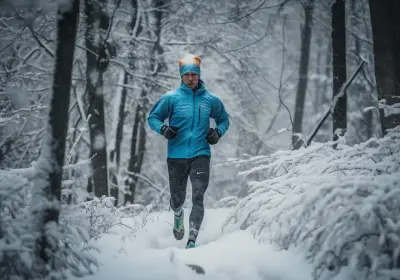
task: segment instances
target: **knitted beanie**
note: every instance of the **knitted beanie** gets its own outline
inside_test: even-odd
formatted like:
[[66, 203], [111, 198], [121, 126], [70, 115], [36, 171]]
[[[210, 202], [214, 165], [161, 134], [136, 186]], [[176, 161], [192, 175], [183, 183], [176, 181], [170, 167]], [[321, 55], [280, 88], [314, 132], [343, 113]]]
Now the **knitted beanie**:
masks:
[[201, 61], [200, 57], [197, 56], [192, 54], [188, 54], [183, 57], [184, 58], [179, 59], [179, 66], [180, 76], [182, 77], [183, 74], [188, 73], [196, 73], [200, 78], [200, 65]]

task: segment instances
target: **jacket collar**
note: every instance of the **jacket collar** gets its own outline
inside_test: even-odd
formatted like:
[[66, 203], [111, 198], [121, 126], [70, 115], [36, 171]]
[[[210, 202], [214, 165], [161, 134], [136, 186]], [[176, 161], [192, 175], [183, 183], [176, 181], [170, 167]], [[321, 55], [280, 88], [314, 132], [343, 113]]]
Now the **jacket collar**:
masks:
[[193, 93], [197, 95], [204, 93], [206, 89], [205, 86], [204, 82], [200, 79], [199, 80], [199, 87], [194, 91], [189, 87], [182, 82], [181, 83], [180, 89], [181, 89], [186, 93], [193, 94]]

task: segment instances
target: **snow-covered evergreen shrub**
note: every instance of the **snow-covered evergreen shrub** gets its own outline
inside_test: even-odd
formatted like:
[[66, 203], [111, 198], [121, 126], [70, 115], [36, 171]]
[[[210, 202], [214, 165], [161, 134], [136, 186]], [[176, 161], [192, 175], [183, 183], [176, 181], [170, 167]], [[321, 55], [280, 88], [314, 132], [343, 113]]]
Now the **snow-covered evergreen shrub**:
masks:
[[344, 145], [340, 138], [336, 150], [332, 148], [334, 142], [323, 144], [316, 143], [306, 149], [278, 152], [270, 156], [254, 158], [248, 161], [237, 162], [238, 166], [243, 166], [246, 170], [242, 174], [247, 175], [258, 173], [263, 180], [250, 182], [250, 194], [238, 203], [235, 213], [225, 225], [225, 230], [237, 228], [251, 228], [256, 236], [262, 241], [272, 242], [284, 249], [291, 248], [299, 248], [306, 251], [308, 259], [313, 263], [315, 279], [328, 278], [339, 273], [345, 266], [355, 279], [400, 279], [400, 133], [398, 127], [382, 139], [372, 138], [365, 142], [352, 147]]
[[[35, 239], [31, 232], [30, 215], [28, 206], [30, 199], [31, 178], [35, 175], [34, 168], [18, 169], [8, 171], [0, 170], [0, 279], [33, 279], [32, 270]], [[94, 255], [97, 249], [91, 246], [90, 240], [99, 238], [101, 234], [108, 232], [110, 228], [120, 221], [121, 212], [114, 207], [112, 198], [105, 197], [75, 204], [62, 204], [59, 222], [59, 242], [58, 246], [56, 270], [50, 273], [48, 279], [66, 279], [71, 275], [79, 277], [93, 273], [93, 269], [97, 267], [97, 261]]]
[[33, 237], [29, 232], [28, 224], [26, 222], [26, 204], [28, 191], [30, 184], [28, 180], [19, 176], [4, 171], [0, 171], [0, 279], [11, 279], [12, 276], [17, 275], [25, 277], [29, 275], [31, 263], [30, 253], [32, 247]]

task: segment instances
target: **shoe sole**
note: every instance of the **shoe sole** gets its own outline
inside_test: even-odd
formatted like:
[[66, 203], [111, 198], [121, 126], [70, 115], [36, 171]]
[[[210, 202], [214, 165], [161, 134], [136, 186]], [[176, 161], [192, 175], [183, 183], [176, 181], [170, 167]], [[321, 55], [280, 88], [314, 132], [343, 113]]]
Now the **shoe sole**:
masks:
[[173, 228], [173, 233], [176, 240], [181, 240], [184, 236], [184, 232], [185, 234], [184, 230], [178, 231], [174, 229]]

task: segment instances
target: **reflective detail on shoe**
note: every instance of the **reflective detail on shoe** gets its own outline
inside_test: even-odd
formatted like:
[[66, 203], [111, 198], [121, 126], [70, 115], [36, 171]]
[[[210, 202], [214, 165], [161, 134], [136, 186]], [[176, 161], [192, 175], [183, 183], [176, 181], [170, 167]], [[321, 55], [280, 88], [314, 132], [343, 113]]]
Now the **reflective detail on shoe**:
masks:
[[189, 233], [188, 240], [193, 240], [195, 241], [197, 239], [198, 233], [199, 232], [195, 227], [194, 223], [192, 221], [190, 224]]
[[189, 241], [186, 246], [186, 249], [195, 248], [196, 247], [194, 242], [193, 241]]

